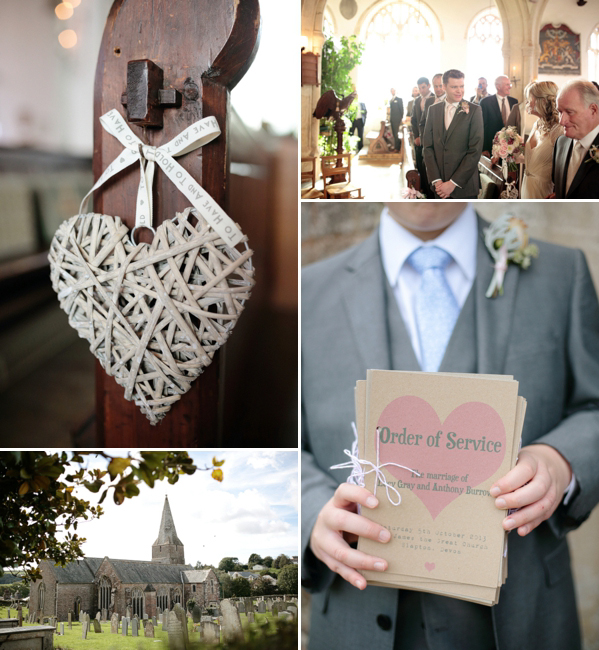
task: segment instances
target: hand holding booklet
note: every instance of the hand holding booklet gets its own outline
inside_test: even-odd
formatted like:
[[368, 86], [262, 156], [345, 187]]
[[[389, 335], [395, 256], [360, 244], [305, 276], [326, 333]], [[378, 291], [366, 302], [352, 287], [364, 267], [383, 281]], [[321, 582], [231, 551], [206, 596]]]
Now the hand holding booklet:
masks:
[[379, 468], [365, 472], [365, 487], [376, 495], [379, 501], [378, 508], [360, 513], [390, 530], [391, 540], [386, 546], [362, 537], [357, 545], [361, 551], [387, 559], [388, 569], [384, 572], [363, 571], [369, 584], [430, 592], [489, 605], [498, 603], [500, 588], [507, 576], [507, 534], [501, 525], [506, 512], [497, 508], [488, 490], [516, 464], [527, 402], [518, 395], [518, 383], [510, 376], [369, 370], [366, 381], [357, 382], [355, 393], [359, 455], [366, 467]]

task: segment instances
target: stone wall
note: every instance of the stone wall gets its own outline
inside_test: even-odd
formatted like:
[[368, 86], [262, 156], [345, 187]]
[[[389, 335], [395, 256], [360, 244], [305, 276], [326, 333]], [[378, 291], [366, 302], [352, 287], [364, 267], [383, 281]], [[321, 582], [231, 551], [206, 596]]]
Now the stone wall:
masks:
[[81, 610], [89, 613], [93, 617], [97, 611], [95, 607], [97, 600], [97, 587], [93, 584], [66, 584], [58, 583], [57, 588], [58, 608], [57, 606], [56, 615], [59, 621], [67, 621], [69, 611], [74, 611], [75, 603], [75, 599], [78, 595], [81, 599]]

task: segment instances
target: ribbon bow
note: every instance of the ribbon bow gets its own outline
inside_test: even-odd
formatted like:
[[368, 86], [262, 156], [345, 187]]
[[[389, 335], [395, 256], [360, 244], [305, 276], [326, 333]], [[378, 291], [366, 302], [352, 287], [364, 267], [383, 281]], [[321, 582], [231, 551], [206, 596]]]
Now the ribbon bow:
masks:
[[135, 226], [131, 232], [131, 241], [135, 244], [133, 239], [135, 230], [144, 226], [155, 232], [152, 226], [152, 188], [155, 166], [157, 162], [164, 172], [224, 241], [233, 247], [240, 242], [243, 236], [236, 224], [213, 199], [174, 158], [192, 151], [215, 139], [221, 132], [215, 117], [207, 117], [194, 123], [166, 144], [156, 147], [143, 143], [132, 131], [124, 119], [115, 108], [100, 117], [100, 122], [105, 130], [119, 140], [126, 147], [107, 168], [81, 202], [79, 214], [83, 214], [90, 196], [94, 191], [110, 178], [132, 164], [139, 161], [140, 167], [140, 179], [137, 196]]

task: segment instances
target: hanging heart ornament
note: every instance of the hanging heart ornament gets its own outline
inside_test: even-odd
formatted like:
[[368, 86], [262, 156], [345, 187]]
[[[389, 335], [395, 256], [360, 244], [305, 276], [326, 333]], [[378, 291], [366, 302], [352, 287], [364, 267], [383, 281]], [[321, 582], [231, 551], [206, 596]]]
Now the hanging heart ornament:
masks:
[[[172, 157], [190, 149], [167, 152], [171, 143], [148, 153], [138, 141], [130, 145], [109, 167], [91, 191], [129, 164], [139, 159], [142, 169], [135, 227], [151, 227], [151, 184], [153, 172], [148, 166], [161, 159], [161, 149], [171, 174], [185, 173], [193, 205], [158, 227], [151, 244], [135, 243], [132, 233], [119, 217], [82, 212], [61, 224], [52, 241], [49, 254], [52, 285], [72, 327], [90, 343], [90, 350], [105, 369], [125, 390], [125, 399], [133, 400], [153, 425], [158, 423], [189, 388], [194, 379], [211, 363], [215, 353], [226, 341], [236, 323], [254, 284], [254, 271], [246, 237], [221, 209]], [[118, 116], [116, 124], [125, 123], [118, 112], [110, 111]], [[196, 147], [208, 140], [196, 139]]]

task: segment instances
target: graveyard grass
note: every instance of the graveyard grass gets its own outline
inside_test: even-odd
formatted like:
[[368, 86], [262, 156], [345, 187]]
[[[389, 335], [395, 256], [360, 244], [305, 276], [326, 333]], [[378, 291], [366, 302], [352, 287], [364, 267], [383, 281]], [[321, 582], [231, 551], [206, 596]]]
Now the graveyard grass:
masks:
[[[164, 650], [168, 650], [168, 633], [162, 630], [160, 623], [154, 627], [155, 638], [147, 638], [143, 636], [143, 630], [140, 625], [139, 637], [132, 637], [130, 626], [127, 637], [122, 636], [122, 629], [119, 625], [119, 634], [110, 633], [111, 626], [110, 622], [101, 623], [102, 633], [94, 633], [92, 624], [86, 640], [82, 640], [82, 623], [75, 620], [72, 624], [72, 630], [68, 630], [68, 623], [64, 621], [65, 636], [54, 634], [54, 650], [61, 650]], [[270, 612], [264, 614], [255, 613], [255, 623], [248, 624], [246, 614], [240, 614], [242, 624], [247, 640], [249, 627], [258, 628], [266, 619], [269, 623], [269, 632], [275, 632], [276, 624]], [[197, 625], [197, 632], [193, 632], [193, 624], [188, 621], [189, 638], [191, 642], [200, 643], [199, 623]], [[3, 606], [0, 610], [0, 618], [7, 618], [7, 608]], [[28, 614], [28, 609], [23, 607], [24, 626], [31, 626], [25, 620]], [[206, 648], [214, 648], [218, 646], [206, 645]], [[60, 631], [60, 621], [57, 625], [57, 631]], [[12, 617], [14, 612], [14, 607], [11, 611]]]

